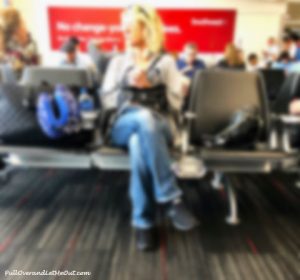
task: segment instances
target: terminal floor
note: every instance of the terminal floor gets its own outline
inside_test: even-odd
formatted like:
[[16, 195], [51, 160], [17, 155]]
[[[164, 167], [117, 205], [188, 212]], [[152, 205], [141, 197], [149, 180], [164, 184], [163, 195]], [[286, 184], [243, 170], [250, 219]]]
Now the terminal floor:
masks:
[[[149, 253], [136, 252], [133, 231], [130, 226], [130, 206], [127, 194], [128, 174], [115, 172], [103, 173], [96, 171], [14, 170], [9, 180], [0, 185], [0, 279], [50, 279], [153, 280], [192, 280], [196, 279], [213, 280], [253, 280], [300, 279], [300, 190], [293, 185], [293, 175], [276, 174], [271, 176], [240, 175], [231, 178], [232, 183], [237, 187], [241, 214], [241, 224], [235, 227], [229, 226], [223, 221], [227, 211], [226, 196], [224, 191], [213, 190], [206, 181], [180, 182], [189, 205], [201, 221], [201, 226], [192, 232], [186, 233], [176, 232], [162, 215], [162, 211], [158, 210], [160, 245], [157, 251]], [[91, 272], [92, 276], [64, 277], [21, 277], [13, 276], [5, 278], [4, 274], [5, 270], [21, 270], [29, 272], [61, 270]]]

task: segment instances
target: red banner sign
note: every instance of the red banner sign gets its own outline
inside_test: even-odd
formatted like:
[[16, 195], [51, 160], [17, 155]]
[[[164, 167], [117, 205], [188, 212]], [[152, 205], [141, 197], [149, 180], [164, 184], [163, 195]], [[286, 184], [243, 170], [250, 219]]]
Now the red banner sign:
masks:
[[[216, 53], [223, 52], [225, 45], [233, 40], [236, 12], [233, 10], [216, 10], [182, 9], [157, 9], [162, 19], [166, 36], [166, 49], [169, 51], [181, 51], [183, 46], [187, 42], [194, 42], [198, 44], [199, 48], [202, 53]], [[87, 42], [91, 39], [101, 39], [104, 49], [111, 50], [114, 48], [123, 49], [124, 45], [123, 38], [120, 26], [120, 16], [122, 9], [118, 8], [81, 8], [59, 7], [48, 7], [51, 49], [58, 50], [65, 41], [71, 36], [75, 36], [79, 38], [81, 42], [81, 49], [85, 51]]]

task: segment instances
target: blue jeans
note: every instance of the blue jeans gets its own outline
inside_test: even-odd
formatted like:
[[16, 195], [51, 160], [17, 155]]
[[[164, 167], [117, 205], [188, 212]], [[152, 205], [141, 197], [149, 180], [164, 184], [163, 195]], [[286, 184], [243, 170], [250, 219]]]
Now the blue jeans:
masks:
[[130, 107], [125, 110], [115, 123], [112, 129], [112, 141], [114, 145], [129, 149], [131, 167], [130, 190], [130, 196], [133, 209], [132, 212], [132, 225], [138, 228], [145, 229], [153, 227], [154, 223], [155, 207], [155, 202], [160, 203], [165, 203], [180, 197], [182, 193], [176, 184], [176, 179], [171, 169], [171, 163], [168, 150], [168, 143], [171, 139], [171, 134], [166, 121], [156, 115], [149, 110], [138, 107]]

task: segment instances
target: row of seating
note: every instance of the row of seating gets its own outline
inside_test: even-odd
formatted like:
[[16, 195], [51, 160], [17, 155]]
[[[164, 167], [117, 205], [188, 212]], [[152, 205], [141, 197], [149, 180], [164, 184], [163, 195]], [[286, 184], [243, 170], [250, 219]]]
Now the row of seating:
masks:
[[[238, 223], [235, 192], [225, 174], [251, 172], [266, 173], [277, 171], [299, 172], [299, 153], [291, 148], [290, 143], [291, 128], [297, 127], [300, 122], [299, 118], [287, 115], [287, 105], [292, 96], [296, 95], [300, 88], [300, 74], [292, 74], [286, 78], [275, 99], [271, 110], [266, 91], [267, 87], [261, 73], [217, 70], [205, 70], [197, 73], [192, 82], [190, 93], [190, 102], [188, 111], [185, 115], [185, 125], [182, 130], [183, 140], [181, 150], [172, 150], [174, 171], [180, 178], [202, 178], [207, 172], [222, 174], [220, 182], [226, 185], [228, 191], [230, 206], [230, 216], [228, 220], [231, 223]], [[0, 148], [0, 153], [9, 165], [33, 167], [80, 168], [91, 168], [123, 170], [129, 170], [129, 161], [126, 151], [103, 145], [90, 145], [91, 138], [82, 139], [73, 145], [68, 142], [59, 147], [58, 142], [45, 141], [41, 133], [37, 131], [38, 126], [35, 117], [35, 113], [29, 109], [25, 109], [23, 100], [34, 95], [43, 82], [53, 85], [60, 83], [71, 86], [92, 88], [92, 84], [89, 76], [86, 71], [78, 69], [60, 69], [31, 67], [26, 70], [20, 84], [16, 85], [7, 84], [0, 87], [0, 137], [2, 141]], [[229, 145], [225, 142], [213, 141], [220, 131], [231, 130], [238, 136], [243, 123], [248, 118], [243, 118], [244, 111], [251, 111], [259, 122], [256, 132], [250, 138], [241, 140]], [[231, 120], [237, 112], [241, 112], [232, 125]], [[7, 133], [14, 136], [7, 138]], [[281, 107], [279, 111], [277, 107], [279, 103]], [[94, 132], [100, 131], [96, 127]]]

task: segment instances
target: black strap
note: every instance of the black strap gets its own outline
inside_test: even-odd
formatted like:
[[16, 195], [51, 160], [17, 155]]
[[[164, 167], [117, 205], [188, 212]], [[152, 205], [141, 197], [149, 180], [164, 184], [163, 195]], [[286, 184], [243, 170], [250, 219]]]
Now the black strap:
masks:
[[150, 65], [148, 69], [146, 70], [151, 71], [153, 68], [154, 70], [154, 68], [161, 59], [162, 58], [164, 53], [160, 53], [154, 60]]

